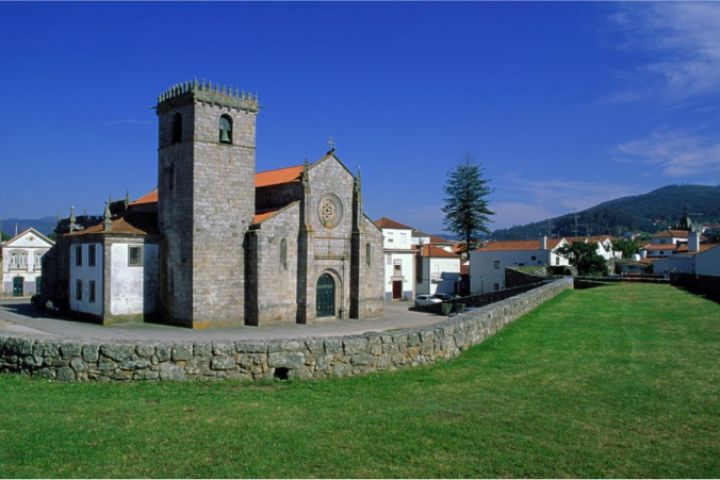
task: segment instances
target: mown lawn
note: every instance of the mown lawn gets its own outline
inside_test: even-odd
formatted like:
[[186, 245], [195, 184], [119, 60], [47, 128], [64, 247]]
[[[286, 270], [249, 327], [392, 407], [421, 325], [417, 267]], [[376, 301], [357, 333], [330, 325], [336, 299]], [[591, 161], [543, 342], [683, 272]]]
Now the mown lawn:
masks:
[[564, 293], [452, 362], [402, 372], [348, 379], [251, 385], [236, 383], [134, 384], [64, 384], [0, 374], [0, 477], [720, 477], [720, 305], [667, 286], [623, 284]]

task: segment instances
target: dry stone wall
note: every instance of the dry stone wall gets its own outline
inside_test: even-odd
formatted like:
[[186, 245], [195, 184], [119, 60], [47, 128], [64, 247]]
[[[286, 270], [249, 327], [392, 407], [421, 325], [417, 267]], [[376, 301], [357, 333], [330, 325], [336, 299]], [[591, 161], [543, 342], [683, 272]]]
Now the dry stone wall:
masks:
[[452, 358], [468, 348], [479, 343], [508, 324], [564, 290], [572, 287], [572, 279], [561, 279], [508, 299], [453, 317], [429, 327], [337, 337], [257, 341], [199, 341], [192, 343], [97, 343], [74, 340], [55, 340], [29, 335], [0, 335], [0, 372], [18, 372], [64, 381], [201, 380], [223, 379], [318, 378], [350, 376], [382, 371], [390, 371]]

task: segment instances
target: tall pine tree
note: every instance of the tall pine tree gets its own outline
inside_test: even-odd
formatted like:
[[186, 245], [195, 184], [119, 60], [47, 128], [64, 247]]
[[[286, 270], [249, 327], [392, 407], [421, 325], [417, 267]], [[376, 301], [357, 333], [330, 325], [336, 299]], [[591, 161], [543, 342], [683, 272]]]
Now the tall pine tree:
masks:
[[488, 195], [492, 193], [488, 180], [484, 178], [484, 169], [474, 161], [474, 157], [470, 152], [466, 152], [461, 162], [453, 169], [448, 172], [444, 188], [445, 196], [445, 204], [442, 210], [445, 215], [444, 224], [447, 230], [455, 233], [464, 240], [468, 252], [473, 248], [480, 235], [491, 233], [487, 226], [494, 212], [489, 209]]

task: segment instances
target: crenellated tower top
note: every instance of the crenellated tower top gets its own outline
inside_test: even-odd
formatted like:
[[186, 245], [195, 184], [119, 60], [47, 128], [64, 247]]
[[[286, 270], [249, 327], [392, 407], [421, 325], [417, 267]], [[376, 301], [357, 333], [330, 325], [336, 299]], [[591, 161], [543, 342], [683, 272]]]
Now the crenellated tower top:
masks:
[[231, 86], [216, 84], [209, 81], [193, 79], [192, 81], [183, 82], [172, 86], [160, 95], [157, 100], [159, 109], [164, 104], [189, 94], [202, 101], [235, 107], [244, 110], [255, 112], [259, 111], [258, 95], [249, 92], [241, 91]]

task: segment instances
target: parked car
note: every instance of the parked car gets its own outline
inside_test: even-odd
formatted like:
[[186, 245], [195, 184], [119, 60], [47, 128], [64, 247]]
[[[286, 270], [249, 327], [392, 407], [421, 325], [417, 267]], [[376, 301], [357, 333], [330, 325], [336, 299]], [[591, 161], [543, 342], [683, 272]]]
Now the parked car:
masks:
[[417, 295], [415, 302], [416, 307], [430, 305], [443, 302], [442, 300], [434, 297], [433, 295]]

